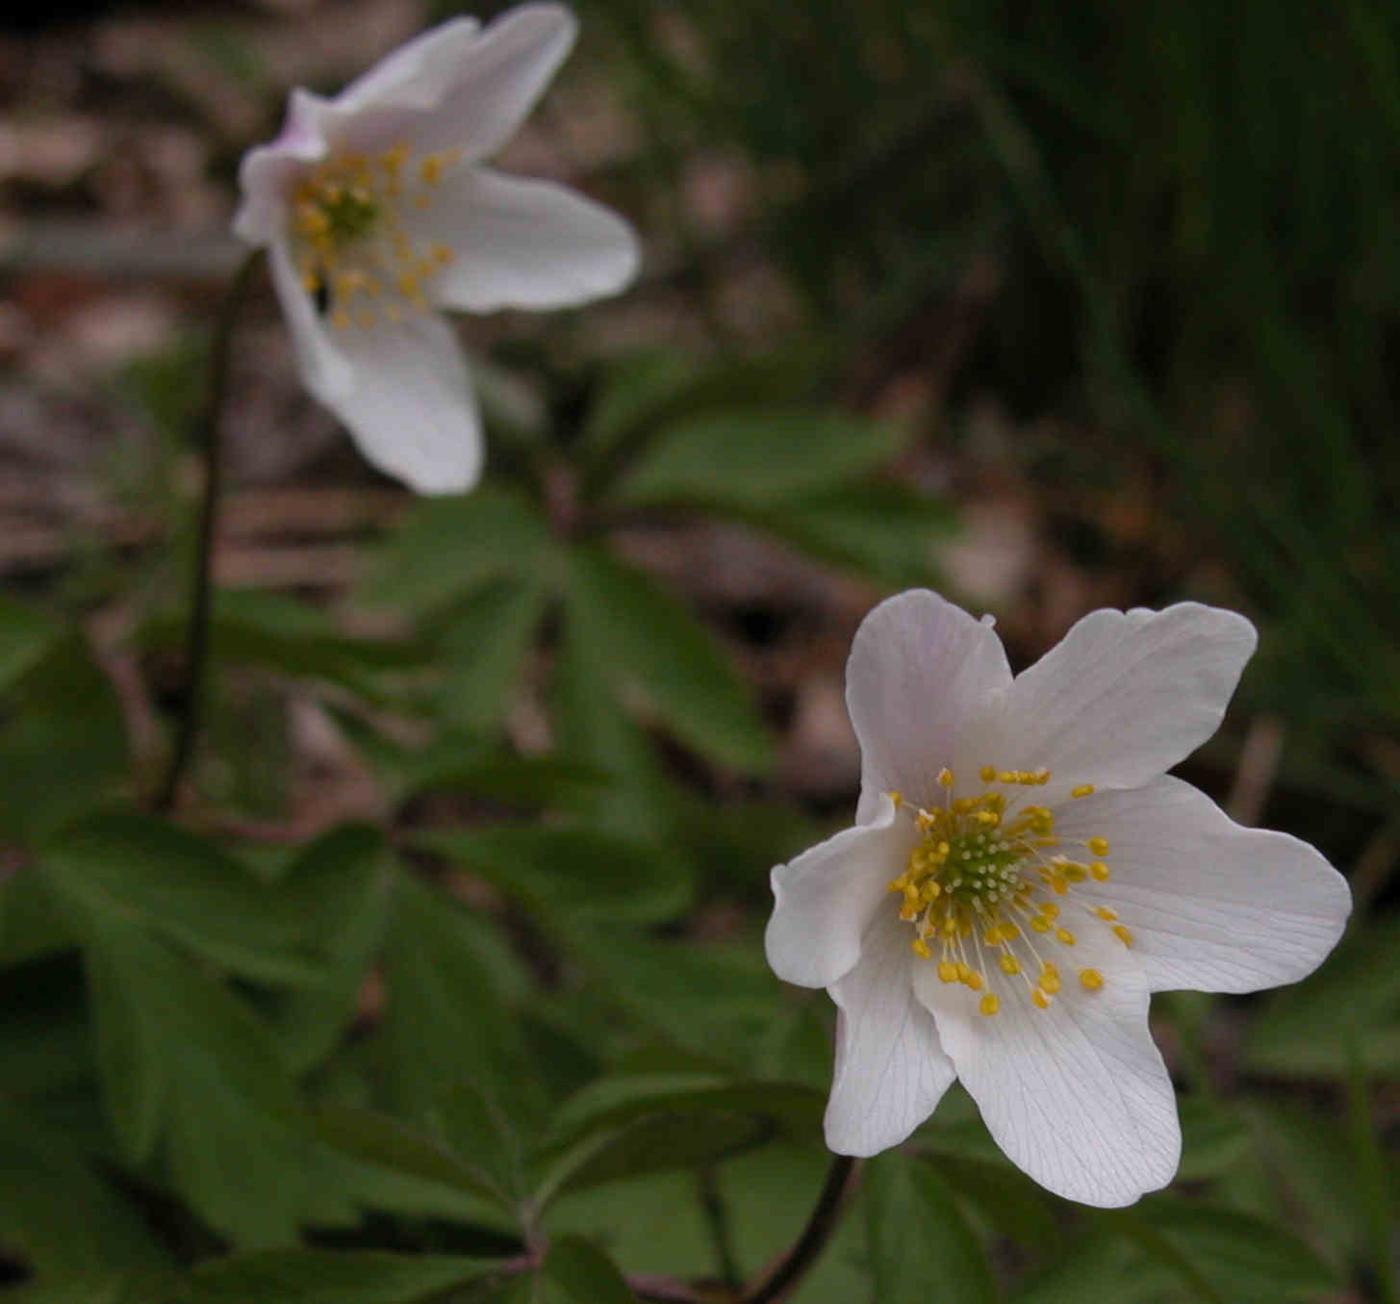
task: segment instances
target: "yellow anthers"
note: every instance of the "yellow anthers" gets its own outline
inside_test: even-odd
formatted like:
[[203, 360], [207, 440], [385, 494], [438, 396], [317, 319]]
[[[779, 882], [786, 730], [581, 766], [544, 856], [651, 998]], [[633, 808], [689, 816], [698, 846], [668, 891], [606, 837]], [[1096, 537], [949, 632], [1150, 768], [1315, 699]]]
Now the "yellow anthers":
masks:
[[1095, 785], [1091, 784], [1082, 784], [1074, 787], [1071, 791], [1071, 797], [1076, 799], [1086, 797], [1092, 795], [1095, 791]]
[[459, 156], [455, 150], [426, 155], [404, 179], [412, 151], [406, 143], [397, 143], [373, 155], [348, 151], [336, 154], [311, 167], [292, 190], [290, 228], [294, 256], [302, 286], [336, 328], [371, 327], [382, 319], [396, 323], [408, 312], [427, 309], [426, 281], [454, 261], [455, 252], [446, 243], [415, 244], [401, 218], [405, 198], [424, 208], [433, 200], [430, 191], [415, 188], [436, 186]]
[[1134, 937], [1130, 929], [1121, 924], [1115, 924], [1112, 930], [1121, 942], [1127, 947], [1131, 947], [1134, 941]]
[[[1062, 852], [1054, 809], [1027, 801], [1026, 788], [1047, 784], [1051, 771], [1004, 769], [987, 763], [977, 768], [982, 788], [960, 792], [954, 770], [945, 766], [934, 778], [939, 797], [925, 808], [892, 790], [887, 794], [897, 811], [906, 811], [918, 835], [901, 874], [889, 881], [889, 890], [899, 895], [899, 916], [913, 926], [910, 947], [916, 956], [934, 961], [940, 983], [960, 985], [977, 994], [981, 1011], [996, 1013], [1013, 990], [1004, 984], [1026, 981], [1033, 1006], [1044, 1011], [1061, 992], [1060, 972], [1043, 958], [1044, 946], [1037, 934], [1066, 947], [1076, 947], [1082, 919], [1105, 922], [1126, 946], [1133, 938], [1109, 906], [1084, 901], [1073, 889], [1108, 879], [1108, 841], [1097, 836], [1070, 846], [1086, 846], [1096, 859], [1085, 864]], [[398, 269], [421, 281], [432, 273], [432, 250], [429, 257], [407, 257]], [[1106, 982], [1098, 969], [1076, 969], [1081, 988], [1097, 991]], [[1088, 796], [1095, 788], [1079, 784], [1071, 795]], [[366, 302], [367, 292], [359, 288], [356, 303]]]
[[903, 806], [904, 800], [902, 793], [897, 790], [890, 790], [887, 794], [895, 808], [897, 810]]

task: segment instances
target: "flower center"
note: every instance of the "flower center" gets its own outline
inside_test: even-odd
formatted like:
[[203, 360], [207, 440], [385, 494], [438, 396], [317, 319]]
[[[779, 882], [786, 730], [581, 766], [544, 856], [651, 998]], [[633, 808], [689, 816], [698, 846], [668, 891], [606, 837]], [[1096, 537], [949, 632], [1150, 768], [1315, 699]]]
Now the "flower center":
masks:
[[[898, 806], [911, 812], [922, 838], [911, 852], [904, 871], [889, 886], [903, 897], [899, 916], [914, 925], [913, 951], [923, 959], [937, 959], [939, 979], [982, 993], [978, 1009], [988, 1016], [998, 1013], [1001, 999], [994, 988], [1005, 982], [1025, 982], [1035, 1009], [1047, 1010], [1062, 986], [1056, 958], [1078, 943], [1071, 925], [1108, 926], [1122, 945], [1131, 946], [1134, 937], [1111, 907], [1094, 899], [1094, 886], [1110, 879], [1108, 840], [1094, 836], [1080, 843], [1064, 843], [1055, 830], [1055, 814], [1045, 806], [1022, 802], [1024, 791], [1047, 783], [1050, 771], [1010, 771], [984, 765], [979, 775], [985, 788], [977, 796], [954, 797], [955, 775], [945, 768], [937, 777], [945, 802], [931, 810], [909, 807], [897, 793], [889, 794]], [[1097, 992], [1106, 982], [1098, 968], [1080, 968], [1077, 975], [1084, 990]], [[1091, 795], [1092, 784], [1074, 788], [1073, 799]]]
[[291, 232], [295, 259], [304, 287], [336, 328], [369, 327], [382, 320], [397, 322], [408, 312], [428, 309], [425, 286], [433, 275], [452, 261], [454, 252], [444, 244], [415, 241], [402, 220], [405, 207], [423, 210], [430, 206], [443, 175], [457, 159], [454, 150], [413, 157], [408, 145], [400, 144], [376, 154], [346, 152], [321, 161], [300, 180], [292, 194]]

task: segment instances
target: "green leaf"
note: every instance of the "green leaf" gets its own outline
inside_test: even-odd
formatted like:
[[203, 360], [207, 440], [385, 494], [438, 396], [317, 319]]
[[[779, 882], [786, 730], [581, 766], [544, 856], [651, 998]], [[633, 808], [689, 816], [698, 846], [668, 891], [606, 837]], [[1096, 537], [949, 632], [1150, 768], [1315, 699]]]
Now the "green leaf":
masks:
[[126, 814], [94, 817], [61, 832], [44, 853], [41, 867], [54, 892], [79, 906], [91, 919], [141, 925], [245, 976], [274, 983], [313, 983], [323, 976], [305, 938], [305, 922], [284, 899], [216, 845], [179, 827], [146, 816]]
[[488, 1201], [511, 1212], [510, 1193], [502, 1188], [490, 1171], [474, 1161], [473, 1155], [457, 1156], [438, 1141], [387, 1115], [346, 1107], [328, 1106], [314, 1116], [316, 1135], [333, 1150], [362, 1164]]
[[71, 633], [49, 648], [14, 684], [11, 707], [0, 727], [0, 771], [6, 778], [0, 789], [0, 831], [22, 842], [32, 841], [80, 814], [97, 808], [129, 781], [127, 741], [123, 712], [112, 686], [80, 637]]
[[740, 410], [699, 416], [675, 425], [660, 435], [614, 491], [617, 501], [630, 506], [678, 504], [724, 509], [752, 510], [797, 501], [837, 488], [887, 463], [907, 439], [904, 433], [893, 426], [828, 411]]
[[1216, 1177], [1230, 1169], [1246, 1155], [1250, 1147], [1250, 1137], [1247, 1125], [1234, 1110], [1220, 1103], [1193, 1096], [1185, 1096], [1178, 1102], [1183, 1139], [1182, 1159], [1178, 1175], [1180, 1180], [1195, 1181]]
[[491, 582], [468, 596], [448, 622], [437, 648], [437, 661], [446, 670], [439, 692], [440, 716], [446, 723], [470, 730], [488, 730], [497, 726], [511, 704], [512, 691], [530, 652], [536, 630], [548, 604], [548, 592], [540, 583], [510, 578]]
[[538, 1084], [522, 1072], [518, 1028], [502, 1004], [499, 981], [492, 973], [493, 953], [483, 950], [475, 924], [456, 903], [402, 873], [397, 880], [385, 964], [389, 999], [383, 1031], [392, 1099], [398, 1111], [410, 1118], [426, 1119], [450, 1089], [470, 1081], [496, 1100], [528, 1104]]
[[156, 938], [127, 923], [105, 919], [93, 929], [86, 951], [104, 1097], [119, 1141], [132, 1162], [141, 1163], [158, 1151], [174, 1186], [204, 1219], [239, 1243], [255, 1246], [291, 1240], [307, 1196], [305, 1172], [309, 1143], [291, 1083], [268, 1031], [238, 999]]
[[635, 1298], [611, 1260], [598, 1249], [578, 1238], [563, 1237], [551, 1245], [544, 1264], [532, 1283], [532, 1293], [523, 1297], [535, 1304], [633, 1304]]
[[1246, 1063], [1252, 1069], [1287, 1077], [1340, 1076], [1346, 1073], [1348, 1037], [1354, 1036], [1366, 1049], [1366, 1062], [1373, 1072], [1400, 1075], [1400, 966], [1392, 962], [1400, 947], [1400, 913], [1366, 923], [1347, 937], [1319, 971], [1308, 979], [1273, 996], [1248, 1030], [1244, 1046]]
[[33, 868], [25, 868], [0, 883], [0, 965], [13, 965], [77, 945], [74, 932], [64, 916], [61, 906], [44, 882], [42, 874]]
[[604, 832], [589, 829], [536, 826], [505, 826], [449, 833], [428, 833], [415, 840], [416, 844], [440, 854], [570, 929], [582, 918], [649, 923], [675, 917], [690, 904], [692, 886], [686, 863], [648, 846]]
[[1339, 1285], [1333, 1270], [1300, 1240], [1296, 1232], [1254, 1216], [1217, 1205], [1192, 1202], [1168, 1196], [1156, 1196], [1130, 1212], [1105, 1217], [1126, 1227], [1148, 1255], [1177, 1273], [1198, 1298], [1220, 1304], [1265, 1304], [1281, 1300], [1313, 1300]]
[[376, 1251], [345, 1251], [297, 1249], [257, 1253], [200, 1265], [193, 1274], [191, 1304], [341, 1304], [411, 1304], [481, 1279], [500, 1269], [493, 1261], [451, 1256], [398, 1254]]
[[936, 543], [949, 535], [953, 527], [952, 513], [946, 505], [897, 482], [870, 481], [844, 485], [816, 495], [747, 513], [744, 519], [791, 542], [814, 557], [848, 567], [891, 585], [910, 585], [927, 582], [935, 576], [933, 553]]
[[419, 755], [417, 764], [411, 765], [403, 784], [404, 795], [417, 795], [430, 791], [455, 791], [509, 806], [533, 807], [569, 806], [603, 797], [608, 791], [608, 774], [596, 766], [558, 756], [518, 756], [499, 751], [473, 757], [469, 743], [454, 735], [446, 746], [432, 748], [427, 756]]
[[649, 422], [657, 416], [696, 373], [694, 356], [671, 349], [644, 349], [618, 361], [611, 367], [597, 399], [593, 403], [580, 436], [583, 452], [592, 459], [604, 457], [644, 433]]
[[0, 693], [8, 693], [25, 674], [38, 665], [60, 637], [60, 627], [49, 617], [5, 595], [0, 595]]
[[0, 1240], [37, 1270], [46, 1285], [81, 1281], [95, 1290], [89, 1298], [100, 1299], [96, 1283], [109, 1283], [131, 1269], [156, 1270], [166, 1261], [139, 1217], [97, 1175], [68, 1139], [13, 1103], [0, 1098]]
[[516, 493], [487, 485], [466, 496], [419, 499], [387, 541], [358, 595], [370, 605], [393, 606], [416, 616], [425, 616], [453, 604], [487, 582], [507, 576], [528, 577], [538, 574], [550, 547], [550, 530], [534, 505]]
[[318, 955], [327, 957], [324, 980], [313, 986], [287, 990], [277, 1004], [273, 1024], [288, 1065], [299, 1072], [316, 1065], [330, 1053], [355, 1018], [364, 981], [382, 940], [392, 882], [383, 835], [374, 829], [348, 825], [331, 831], [314, 840], [297, 855], [276, 884], [276, 893], [299, 920], [301, 934]]
[[949, 1304], [990, 1304], [1000, 1298], [984, 1249], [963, 1216], [951, 1192], [930, 1163], [893, 1150], [870, 1162], [865, 1172], [868, 1245], [876, 1284], [875, 1296], [884, 1304], [920, 1304], [934, 1288], [939, 1299]]
[[571, 553], [569, 617], [599, 690], [627, 696], [640, 690], [651, 710], [681, 741], [717, 763], [748, 772], [763, 772], [771, 762], [771, 744], [747, 689], [707, 630], [645, 575], [596, 548], [580, 546]]

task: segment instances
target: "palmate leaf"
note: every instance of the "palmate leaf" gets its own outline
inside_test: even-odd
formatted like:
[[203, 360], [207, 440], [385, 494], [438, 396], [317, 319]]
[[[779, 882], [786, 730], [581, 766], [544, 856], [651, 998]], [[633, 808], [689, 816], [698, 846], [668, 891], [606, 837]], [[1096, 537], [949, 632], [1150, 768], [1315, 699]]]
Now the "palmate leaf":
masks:
[[693, 886], [688, 863], [676, 857], [664, 857], [649, 845], [593, 829], [534, 826], [501, 826], [484, 829], [423, 834], [415, 842], [488, 881], [533, 911], [549, 915], [569, 930], [580, 919], [650, 923], [676, 917], [690, 904]]
[[551, 1244], [544, 1263], [537, 1271], [510, 1282], [489, 1298], [493, 1304], [633, 1304], [635, 1297], [610, 1259], [598, 1249], [584, 1240], [572, 1237], [563, 1237]]
[[865, 1177], [868, 1242], [877, 1295], [882, 1304], [919, 1304], [931, 1296], [951, 1304], [992, 1304], [1000, 1297], [983, 1247], [963, 1216], [950, 1189], [931, 1163], [893, 1150], [867, 1165]]
[[504, 1006], [501, 978], [494, 972], [496, 953], [483, 947], [479, 924], [449, 899], [402, 873], [396, 879], [385, 957], [387, 1008], [382, 1032], [388, 1090], [395, 1110], [408, 1119], [426, 1120], [448, 1092], [464, 1082], [474, 1083], [493, 1100], [526, 1110], [534, 1107], [538, 1082], [524, 1071], [518, 1024]]
[[723, 413], [709, 413], [680, 422], [661, 433], [614, 491], [615, 501], [631, 506], [677, 504], [724, 510], [753, 511], [801, 501], [848, 484], [887, 463], [907, 438], [897, 427], [828, 411], [742, 409]]
[[771, 743], [741, 679], [707, 630], [644, 574], [593, 546], [577, 546], [570, 555], [567, 615], [578, 653], [589, 673], [595, 691], [627, 696], [639, 692], [660, 722], [688, 746], [717, 763], [747, 772], [763, 772], [771, 762]]
[[85, 948], [104, 1097], [119, 1143], [131, 1163], [143, 1164], [155, 1157], [172, 1185], [202, 1218], [240, 1245], [257, 1246], [289, 1241], [311, 1196], [308, 1160], [311, 1144], [291, 1081], [268, 1031], [236, 997], [161, 940], [130, 923], [106, 917], [92, 922]]
[[132, 814], [96, 816], [62, 831], [45, 850], [42, 861], [44, 877], [55, 894], [95, 921], [137, 925], [251, 978], [274, 983], [309, 983], [324, 976], [320, 961], [306, 937], [306, 921], [290, 900], [258, 881], [241, 863], [204, 838], [157, 819]]
[[439, 1296], [442, 1292], [476, 1282], [501, 1268], [492, 1261], [453, 1256], [396, 1254], [377, 1251], [336, 1251], [297, 1249], [251, 1254], [201, 1265], [194, 1271], [188, 1304], [363, 1304], [413, 1304]]
[[0, 1098], [0, 1240], [36, 1271], [45, 1289], [81, 1285], [94, 1293], [83, 1298], [98, 1299], [130, 1272], [157, 1273], [167, 1265], [167, 1260], [136, 1213], [97, 1173], [65, 1137], [21, 1107]]
[[396, 608], [418, 618], [446, 609], [488, 582], [508, 576], [535, 577], [550, 546], [550, 529], [536, 507], [520, 494], [487, 485], [466, 496], [419, 499], [384, 544], [358, 596], [366, 604]]
[[438, 692], [440, 718], [449, 725], [475, 730], [488, 730], [497, 726], [511, 704], [512, 693], [549, 602], [548, 588], [535, 577], [508, 577], [488, 583], [465, 598], [448, 621], [437, 645], [437, 662], [446, 670]]

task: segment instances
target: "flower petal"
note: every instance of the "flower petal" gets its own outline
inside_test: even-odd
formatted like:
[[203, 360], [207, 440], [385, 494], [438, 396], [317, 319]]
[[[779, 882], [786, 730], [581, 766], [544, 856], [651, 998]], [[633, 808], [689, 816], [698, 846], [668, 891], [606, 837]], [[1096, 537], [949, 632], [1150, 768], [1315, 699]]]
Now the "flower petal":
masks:
[[838, 1154], [868, 1157], [902, 1142], [929, 1116], [954, 1078], [953, 1065], [941, 1047], [934, 1019], [914, 998], [909, 972], [915, 958], [909, 948], [911, 930], [892, 909], [878, 913], [865, 935], [860, 963], [829, 990], [839, 1009], [834, 1077], [825, 1118], [827, 1147]]
[[1112, 936], [1084, 929], [1074, 950], [1074, 963], [1098, 968], [1107, 980], [1099, 991], [1086, 990], [1063, 959], [1069, 948], [1055, 949], [1063, 971], [1061, 991], [1044, 1011], [1032, 1006], [1029, 986], [1018, 979], [995, 982], [1001, 1010], [990, 1017], [978, 1013], [979, 997], [961, 985], [940, 983], [934, 963], [915, 965], [915, 988], [921, 1002], [934, 1013], [941, 1042], [997, 1144], [1017, 1166], [1053, 1193], [1100, 1208], [1125, 1205], [1171, 1181], [1180, 1160], [1180, 1134], [1170, 1078], [1148, 1029], [1148, 990], [1142, 975]]
[[552, 3], [528, 3], [517, 6], [490, 23], [460, 61], [456, 83], [415, 138], [420, 149], [452, 148], [461, 150], [464, 159], [470, 163], [492, 156], [516, 131], [572, 49], [577, 36], [578, 22], [568, 8]]
[[253, 245], [269, 244], [284, 233], [287, 220], [287, 196], [295, 179], [307, 166], [323, 157], [327, 150], [327, 141], [321, 129], [321, 116], [326, 103], [311, 93], [299, 89], [292, 92], [282, 132], [274, 141], [250, 150], [243, 158], [239, 172], [241, 200], [232, 224], [235, 235]]
[[1133, 952], [1152, 990], [1175, 989], [1243, 993], [1297, 981], [1313, 971], [1337, 943], [1350, 910], [1350, 891], [1344, 878], [1310, 845], [1284, 833], [1246, 828], [1234, 822], [1203, 793], [1176, 778], [1162, 777], [1139, 789], [1098, 794], [1073, 803], [1057, 814], [1057, 830], [1066, 838], [1106, 837], [1111, 845], [1111, 879], [1094, 893], [1114, 907], [1133, 934]]
[[353, 326], [337, 333], [335, 339], [353, 371], [353, 383], [346, 393], [321, 397], [352, 432], [364, 455], [381, 470], [425, 494], [456, 493], [472, 488], [480, 474], [483, 452], [480, 422], [463, 355], [450, 325], [434, 314], [416, 313], [395, 324], [383, 322], [367, 327]]
[[860, 958], [862, 938], [878, 905], [889, 897], [888, 882], [900, 872], [918, 836], [911, 818], [899, 819], [894, 803], [885, 796], [873, 822], [847, 829], [773, 870], [770, 879], [776, 903], [764, 937], [768, 961], [775, 973], [785, 981], [810, 988], [830, 986], [850, 971]]
[[1001, 643], [993, 629], [929, 590], [911, 590], [882, 602], [867, 615], [855, 637], [847, 667], [846, 695], [849, 714], [862, 752], [862, 788], [857, 820], [868, 820], [882, 792], [895, 789], [915, 803], [929, 804], [939, 770], [954, 763], [959, 735], [966, 717], [989, 695], [1010, 685], [1011, 675]]
[[318, 315], [311, 299], [300, 282], [285, 240], [276, 238], [269, 246], [268, 259], [273, 285], [287, 320], [299, 375], [312, 394], [330, 407], [350, 392], [354, 382], [352, 368]]
[[473, 17], [458, 17], [441, 24], [404, 43], [347, 86], [334, 100], [336, 109], [352, 111], [379, 106], [396, 105], [408, 108], [430, 109], [438, 105], [457, 83], [461, 66], [480, 36], [480, 23]]
[[463, 168], [444, 178], [436, 190], [431, 208], [413, 215], [411, 229], [420, 240], [449, 246], [455, 259], [435, 279], [432, 292], [436, 301], [446, 306], [480, 313], [505, 308], [553, 309], [575, 305], [618, 292], [634, 279], [639, 265], [639, 244], [630, 226], [605, 207], [552, 182], [516, 178], [487, 169]]
[[1186, 602], [1158, 612], [1098, 610], [1080, 619], [1056, 647], [1023, 673], [967, 727], [982, 757], [971, 762], [1021, 769], [1050, 768], [1054, 778], [1036, 799], [1052, 808], [1080, 782], [1104, 788], [1134, 788], [1159, 775], [1184, 758], [1215, 732], [1258, 638], [1251, 623], [1234, 612]]

